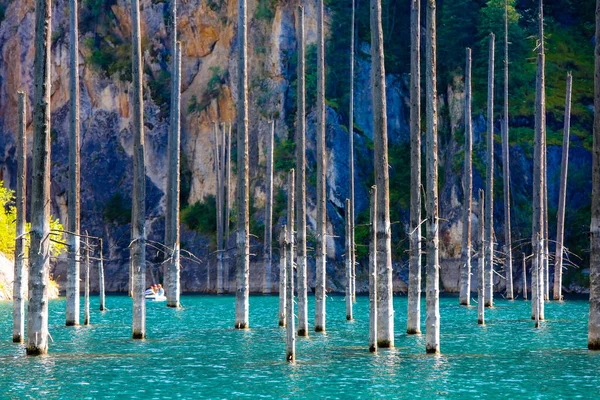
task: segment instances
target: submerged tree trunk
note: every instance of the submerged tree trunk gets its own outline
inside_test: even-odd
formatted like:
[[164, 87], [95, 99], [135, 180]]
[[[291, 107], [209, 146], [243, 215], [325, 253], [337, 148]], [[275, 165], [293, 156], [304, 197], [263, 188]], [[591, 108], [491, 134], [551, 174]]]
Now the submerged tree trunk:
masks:
[[25, 244], [26, 224], [26, 184], [27, 180], [26, 149], [27, 144], [26, 135], [26, 97], [24, 92], [18, 92], [18, 121], [17, 144], [17, 152], [16, 156], [17, 162], [16, 212], [16, 232], [14, 273], [13, 290], [13, 342], [19, 343], [24, 341], [24, 274], [26, 266], [25, 252], [26, 248]]
[[27, 344], [26, 351], [28, 355], [39, 355], [48, 353], [48, 282], [49, 278], [50, 190], [50, 155], [51, 147], [50, 143], [51, 83], [50, 77], [51, 73], [50, 57], [51, 45], [51, 0], [36, 0], [35, 19], [34, 97], [33, 126], [32, 176], [31, 189], [31, 224], [30, 235], [28, 293], [29, 298], [27, 314]]
[[421, 196], [421, 80], [420, 51], [421, 42], [420, 21], [420, 0], [411, 0], [411, 70], [410, 93], [410, 124], [411, 146], [411, 178], [410, 185], [411, 189], [410, 206], [410, 247], [408, 297], [407, 334], [420, 334], [421, 306], [421, 212], [422, 205]]
[[350, 173], [349, 188], [351, 207], [351, 227], [350, 231], [351, 235], [351, 249], [352, 287], [352, 295], [354, 302], [356, 297], [356, 260], [355, 225], [354, 170], [354, 77], [355, 55], [355, 15], [356, 9], [355, 0], [352, 0], [351, 23], [351, 36], [350, 75], [349, 114], [349, 163]]
[[146, 259], [145, 255], [146, 243], [145, 218], [145, 172], [144, 149], [144, 128], [142, 68], [140, 9], [139, 0], [133, 0], [132, 7], [132, 51], [133, 69], [132, 73], [133, 89], [133, 134], [134, 138], [133, 153], [133, 188], [131, 257], [133, 272], [133, 330], [132, 335], [133, 339], [144, 339], [146, 335], [146, 310], [145, 303]]
[[369, 348], [370, 352], [376, 352], [378, 347], [377, 331], [377, 258], [377, 201], [377, 186], [372, 186], [371, 190], [370, 209], [370, 233], [369, 256], [369, 287], [370, 333]]
[[296, 235], [297, 243], [296, 249], [297, 253], [298, 317], [298, 336], [308, 336], [307, 274], [306, 239], [306, 148], [305, 125], [306, 116], [305, 107], [305, 94], [306, 90], [305, 81], [305, 44], [304, 9], [302, 6], [298, 6], [296, 18], [298, 54], [297, 74], [298, 78], [297, 103], [296, 146], [296, 168], [297, 176], [295, 189], [296, 193], [297, 231]]
[[505, 0], [505, 11], [504, 22], [505, 26], [504, 49], [504, 117], [502, 127], [503, 173], [505, 222], [504, 249], [505, 261], [506, 297], [510, 300], [514, 300], [512, 261], [512, 246], [511, 223], [510, 189], [509, 134], [509, 67], [508, 48], [509, 44], [508, 39], [508, 0]]
[[230, 255], [229, 251], [230, 229], [231, 194], [231, 133], [232, 127], [230, 123], [227, 132], [227, 146], [226, 169], [226, 195], [225, 218], [225, 255], [224, 270], [224, 291], [228, 293], [230, 284]]
[[427, 219], [427, 252], [426, 283], [426, 353], [440, 353], [440, 324], [439, 301], [439, 234], [438, 201], [438, 142], [437, 133], [438, 125], [437, 92], [436, 27], [436, 0], [428, 0], [426, 40], [426, 95], [427, 133], [426, 137], [427, 159], [427, 166], [426, 170], [427, 178], [427, 199], [426, 203]]
[[472, 180], [472, 146], [473, 148], [472, 136], [471, 93], [472, 95], [471, 80], [471, 70], [472, 62], [471, 49], [467, 47], [466, 52], [465, 85], [465, 136], [463, 189], [464, 187], [463, 217], [462, 256], [461, 269], [461, 277], [459, 303], [468, 306], [470, 303], [471, 281], [471, 256], [472, 250], [471, 235], [472, 227], [471, 223], [472, 201], [472, 193], [473, 189]]
[[523, 254], [522, 261], [522, 265], [523, 285], [523, 296], [524, 300], [528, 300], [528, 290], [527, 281], [526, 262], [526, 258], [525, 254]]
[[287, 241], [287, 225], [283, 225], [282, 230], [280, 234], [280, 244], [279, 249], [280, 253], [279, 278], [279, 327], [286, 327], [287, 294], [286, 296], [287, 276], [287, 249], [286, 245]]
[[286, 259], [286, 293], [287, 297], [286, 324], [286, 359], [289, 361], [295, 361], [295, 341], [294, 298], [294, 209], [294, 200], [295, 172], [293, 168], [288, 175], [288, 221], [289, 227], [285, 240], [286, 248], [285, 250], [287, 254]]
[[86, 250], [85, 257], [85, 270], [84, 293], [84, 325], [90, 325], [90, 251], [88, 233], [86, 232], [85, 246]]
[[370, 0], [370, 8], [372, 81], [373, 115], [374, 165], [375, 181], [377, 188], [377, 270], [377, 307], [378, 347], [386, 348], [394, 346], [394, 322], [391, 247], [391, 231], [389, 205], [389, 181], [387, 115], [385, 75], [381, 0]]
[[99, 287], [99, 307], [100, 311], [106, 311], [105, 296], [105, 281], [104, 274], [103, 251], [103, 242], [100, 238], [100, 243], [99, 256], [98, 265]]
[[264, 247], [265, 277], [264, 288], [263, 293], [268, 294], [272, 293], [272, 218], [273, 196], [273, 150], [275, 123], [272, 119], [269, 124], [269, 132], [267, 146], [267, 185], [266, 194], [265, 217]]
[[494, 77], [495, 43], [495, 35], [491, 33], [489, 39], [489, 55], [488, 78], [488, 97], [487, 110], [488, 114], [487, 143], [487, 158], [486, 181], [486, 209], [485, 218], [486, 234], [485, 251], [486, 273], [487, 277], [486, 282], [485, 307], [493, 307], [494, 247], [493, 201], [494, 169]]
[[[318, 41], [317, 52], [317, 123], [317, 235], [316, 271], [315, 282], [315, 332], [325, 332], [326, 328], [326, 280], [327, 242], [326, 199], [326, 141], [325, 137], [326, 129], [325, 102], [325, 69], [323, 0], [318, 0], [317, 23]], [[352, 299], [354, 295], [353, 289], [351, 295]]]
[[220, 139], [222, 138], [218, 123], [215, 122], [213, 128], [214, 132], [215, 150], [214, 152], [215, 160], [216, 192], [216, 218], [217, 236], [216, 240], [217, 248], [217, 267], [216, 292], [219, 294], [223, 293], [223, 252], [224, 214], [223, 216], [224, 198], [222, 164], [222, 155]]
[[352, 264], [351, 247], [351, 235], [350, 231], [352, 226], [351, 221], [351, 213], [350, 206], [351, 208], [350, 200], [346, 198], [346, 225], [345, 248], [346, 280], [346, 290], [345, 294], [346, 310], [346, 319], [349, 321], [353, 320], [353, 310], [352, 287], [352, 269], [351, 262]]
[[69, 79], [70, 83], [69, 149], [69, 179], [68, 202], [68, 230], [72, 233], [67, 236], [67, 241], [69, 254], [68, 261], [66, 296], [66, 326], [79, 325], [80, 313], [80, 186], [80, 131], [79, 108], [79, 76], [78, 63], [79, 59], [78, 40], [78, 0], [69, 0], [70, 33], [69, 37], [70, 45], [69, 49], [70, 63]]
[[571, 106], [572, 84], [572, 74], [570, 71], [567, 76], [566, 97], [565, 104], [564, 128], [562, 154], [561, 175], [558, 210], [557, 215], [557, 236], [555, 261], [554, 270], [554, 281], [553, 296], [554, 300], [562, 300], [562, 272], [564, 248], [564, 225], [566, 201], [567, 177], [568, 173], [570, 129]]
[[478, 247], [479, 251], [478, 256], [479, 261], [478, 264], [478, 325], [485, 325], [485, 271], [485, 193], [481, 188], [479, 191], [479, 223], [480, 223], [478, 235]]
[[247, 35], [247, 0], [239, 0], [238, 9], [238, 44], [239, 48], [238, 59], [239, 65], [238, 78], [237, 126], [238, 160], [237, 211], [237, 258], [236, 279], [237, 283], [236, 292], [236, 313], [235, 328], [240, 329], [249, 329], [249, 170], [248, 161], [249, 153], [248, 132], [248, 90]]
[[590, 305], [588, 325], [588, 349], [593, 350], [600, 350], [600, 0], [596, 0], [595, 61], [594, 104], [593, 148], [592, 175], [591, 233], [590, 278]]
[[[168, 148], [168, 164], [165, 225], [165, 244], [171, 253], [167, 264], [166, 285], [167, 307], [180, 308], [180, 217], [179, 213], [180, 207], [180, 116], [181, 66], [181, 42], [176, 41], [174, 50], [173, 73], [173, 82], [172, 125], [169, 131]], [[174, 4], [172, 12], [174, 21], [176, 21], [176, 0], [172, 0]], [[176, 30], [172, 33], [176, 38]]]

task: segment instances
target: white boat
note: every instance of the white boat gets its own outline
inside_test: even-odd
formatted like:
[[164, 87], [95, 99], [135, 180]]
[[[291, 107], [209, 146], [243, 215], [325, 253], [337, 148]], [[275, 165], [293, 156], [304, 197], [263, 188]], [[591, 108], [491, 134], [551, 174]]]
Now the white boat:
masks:
[[165, 301], [168, 299], [163, 295], [154, 294], [150, 295], [145, 295], [145, 299], [148, 301], [159, 302]]

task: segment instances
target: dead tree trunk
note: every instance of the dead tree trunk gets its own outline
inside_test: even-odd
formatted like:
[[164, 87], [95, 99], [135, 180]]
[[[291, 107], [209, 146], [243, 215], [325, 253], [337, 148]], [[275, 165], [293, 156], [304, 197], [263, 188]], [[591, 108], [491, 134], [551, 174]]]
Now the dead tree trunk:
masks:
[[[180, 308], [180, 217], [179, 213], [180, 207], [180, 116], [181, 66], [181, 42], [176, 41], [174, 51], [173, 73], [172, 124], [169, 131], [168, 148], [168, 165], [166, 211], [165, 220], [165, 244], [171, 253], [167, 264], [166, 285], [167, 307]], [[173, 11], [174, 29], [176, 29], [176, 0], [173, 0]], [[176, 38], [176, 30], [172, 33]]]
[[351, 36], [350, 75], [349, 114], [349, 158], [350, 178], [349, 183], [350, 187], [349, 191], [351, 204], [351, 241], [351, 253], [352, 259], [351, 263], [352, 271], [352, 296], [354, 302], [356, 297], [356, 262], [355, 225], [354, 172], [354, 86], [355, 52], [355, 37], [356, 33], [355, 24], [355, 15], [356, 9], [355, 0], [352, 0], [351, 23]]
[[527, 281], [526, 262], [526, 258], [525, 254], [523, 254], [522, 260], [522, 264], [523, 284], [523, 296], [524, 300], [528, 300], [528, 290]]
[[374, 165], [375, 179], [377, 187], [377, 272], [378, 276], [377, 280], [378, 330], [378, 347], [386, 348], [394, 346], [394, 322], [391, 247], [391, 231], [389, 207], [389, 189], [387, 115], [384, 57], [384, 49], [381, 0], [370, 0], [370, 7], [372, 82], [373, 116]]
[[600, 350], [600, 0], [596, 0], [595, 59], [594, 104], [594, 122], [593, 131], [594, 137], [593, 144], [592, 179], [591, 232], [590, 279], [590, 305], [588, 325], [588, 349], [593, 350]]
[[29, 298], [27, 314], [27, 344], [26, 351], [28, 355], [39, 355], [48, 353], [48, 282], [49, 278], [50, 190], [50, 144], [51, 82], [50, 78], [51, 72], [50, 58], [51, 44], [51, 0], [36, 0], [35, 15], [34, 101], [33, 120], [33, 140], [31, 198], [31, 227], [30, 232], [28, 294]]
[[351, 213], [350, 206], [351, 208], [350, 200], [346, 198], [346, 229], [345, 246], [346, 280], [346, 290], [345, 294], [346, 312], [346, 319], [349, 321], [353, 320], [353, 310], [352, 287], [352, 269], [351, 262], [352, 264], [351, 247], [351, 234], [350, 232], [352, 224], [351, 223]]
[[231, 193], [231, 133], [232, 127], [230, 123], [227, 132], [227, 144], [226, 177], [226, 188], [225, 233], [225, 254], [224, 277], [224, 288], [225, 292], [229, 292], [230, 280], [230, 255], [229, 251], [230, 231]]
[[66, 326], [72, 326], [79, 325], [80, 303], [80, 209], [80, 131], [79, 108], [79, 76], [78, 63], [79, 59], [78, 42], [78, 0], [69, 0], [70, 33], [69, 37], [70, 45], [69, 51], [70, 61], [70, 67], [69, 76], [70, 86], [69, 147], [69, 179], [68, 202], [68, 230], [73, 233], [67, 236], [68, 249], [69, 253], [68, 262], [66, 296]]
[[[318, 58], [317, 63], [317, 222], [317, 243], [315, 289], [315, 332], [325, 332], [326, 328], [326, 273], [327, 251], [326, 191], [326, 141], [325, 137], [326, 127], [325, 102], [325, 63], [323, 13], [323, 0], [318, 0], [317, 24], [318, 38], [317, 54]], [[352, 289], [351, 298], [355, 294]]]
[[85, 257], [85, 270], [84, 293], [84, 325], [90, 325], [90, 251], [88, 234], [86, 231], [85, 246], [86, 250]]
[[237, 253], [238, 251], [236, 274], [237, 285], [236, 290], [236, 315], [235, 328], [240, 329], [249, 329], [249, 171], [248, 160], [249, 156], [248, 135], [248, 84], [247, 41], [247, 0], [239, 0], [238, 23], [238, 36], [239, 50], [238, 59], [239, 65], [238, 82], [237, 124], [238, 160], [237, 211]]
[[280, 254], [280, 261], [279, 288], [279, 327], [286, 327], [287, 294], [286, 296], [287, 274], [287, 225], [283, 225], [280, 237], [280, 244], [279, 248]]
[[371, 189], [370, 210], [370, 234], [369, 257], [369, 287], [370, 319], [370, 333], [369, 348], [370, 352], [376, 352], [378, 347], [377, 331], [377, 314], [378, 310], [377, 303], [377, 235], [377, 187], [373, 185]]
[[436, 0], [428, 0], [426, 39], [426, 103], [427, 125], [426, 145], [427, 151], [427, 166], [426, 170], [427, 178], [427, 199], [426, 203], [427, 219], [427, 252], [426, 283], [426, 352], [436, 354], [440, 352], [440, 324], [439, 301], [439, 240], [438, 195], [438, 140], [437, 135], [438, 123], [437, 94], [436, 27]]
[[459, 301], [461, 305], [470, 305], [471, 279], [471, 255], [472, 251], [471, 236], [472, 227], [471, 223], [472, 203], [472, 193], [473, 189], [472, 182], [472, 149], [473, 145], [472, 138], [472, 132], [471, 97], [472, 93], [471, 78], [471, 69], [472, 63], [471, 48], [466, 48], [465, 89], [465, 134], [464, 167], [464, 180], [463, 186], [464, 190], [463, 213], [463, 220], [462, 253], [460, 293]]
[[289, 227], [285, 241], [286, 245], [287, 260], [286, 269], [286, 289], [287, 299], [286, 303], [287, 307], [286, 314], [286, 359], [289, 361], [295, 361], [295, 341], [294, 298], [294, 209], [294, 200], [295, 172], [292, 168], [289, 173], [288, 178], [288, 221]]
[[566, 98], [565, 103], [564, 129], [563, 140], [561, 170], [561, 175], [559, 199], [559, 203], [557, 215], [557, 236], [555, 261], [554, 272], [554, 281], [553, 296], [554, 300], [562, 300], [562, 272], [564, 248], [564, 225], [566, 202], [566, 196], [569, 154], [570, 127], [571, 107], [572, 83], [572, 75], [570, 71], [567, 76]]
[[222, 167], [221, 159], [222, 155], [220, 139], [223, 137], [219, 130], [219, 125], [215, 121], [213, 129], [214, 133], [215, 149], [214, 153], [215, 161], [216, 191], [216, 218], [217, 236], [216, 240], [217, 248], [217, 275], [216, 290], [218, 294], [223, 293], [223, 249], [224, 217], [223, 213], [224, 203], [223, 176], [221, 167]]
[[269, 295], [272, 291], [272, 226], [273, 192], [273, 150], [275, 123], [272, 119], [269, 124], [270, 132], [268, 136], [267, 151], [267, 186], [266, 195], [265, 218], [264, 246], [265, 268], [265, 272], [264, 293]]
[[14, 275], [13, 292], [13, 342], [19, 343], [24, 341], [24, 274], [26, 266], [25, 250], [26, 218], [26, 184], [27, 180], [26, 149], [27, 144], [26, 139], [26, 100], [25, 93], [20, 91], [18, 94], [18, 121], [17, 144], [17, 176], [16, 199], [16, 230], [15, 253]]
[[494, 81], [495, 45], [495, 35], [491, 33], [489, 39], [489, 56], [488, 79], [488, 106], [487, 151], [486, 188], [486, 212], [485, 216], [486, 236], [486, 248], [485, 252], [486, 256], [486, 273], [487, 277], [486, 282], [485, 307], [493, 307], [494, 250], [494, 241], [493, 206], [494, 164]]
[[133, 272], [133, 330], [132, 335], [133, 339], [144, 339], [146, 335], [146, 310], [145, 303], [146, 259], [145, 255], [146, 243], [145, 218], [145, 172], [144, 149], [144, 127], [142, 69], [140, 10], [139, 0], [133, 0], [132, 7], [132, 51], [133, 69], [132, 73], [133, 89], [133, 134], [134, 138], [133, 153], [133, 181], [132, 230], [131, 259]]
[[304, 8], [299, 5], [296, 16], [298, 57], [297, 75], [298, 79], [297, 102], [296, 151], [296, 168], [297, 176], [295, 189], [296, 193], [297, 231], [296, 235], [297, 245], [296, 249], [297, 253], [298, 317], [298, 336], [308, 336], [307, 274], [306, 239], [306, 153], [305, 122], [306, 118], [305, 105], [305, 45]]
[[99, 259], [98, 263], [99, 285], [99, 307], [100, 311], [106, 311], [105, 296], [105, 283], [104, 274], [103, 251], [103, 242], [100, 238]]
[[421, 198], [421, 80], [420, 51], [421, 42], [420, 21], [420, 0], [411, 0], [411, 66], [410, 101], [411, 168], [410, 229], [410, 248], [408, 298], [407, 334], [420, 334], [421, 306], [421, 212], [422, 205]]
[[478, 257], [479, 260], [478, 265], [478, 325], [485, 325], [485, 275], [486, 277], [485, 268], [485, 193], [481, 188], [479, 191], [479, 224], [480, 222], [478, 237], [478, 246], [479, 250]]
[[509, 134], [509, 57], [508, 48], [509, 44], [508, 39], [508, 0], [505, 0], [505, 11], [504, 22], [505, 26], [504, 45], [504, 114], [502, 134], [503, 164], [504, 205], [505, 215], [504, 214], [505, 224], [504, 229], [505, 233], [504, 238], [505, 271], [506, 287], [506, 297], [510, 300], [514, 300], [512, 264], [512, 246], [511, 223], [510, 186], [510, 171]]

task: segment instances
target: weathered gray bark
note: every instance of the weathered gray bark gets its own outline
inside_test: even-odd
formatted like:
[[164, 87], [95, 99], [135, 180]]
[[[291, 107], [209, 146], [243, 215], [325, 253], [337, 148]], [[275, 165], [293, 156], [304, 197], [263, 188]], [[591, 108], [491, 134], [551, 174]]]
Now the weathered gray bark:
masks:
[[27, 173], [26, 156], [27, 153], [26, 148], [27, 144], [26, 135], [26, 98], [25, 93], [20, 91], [18, 94], [18, 116], [17, 149], [16, 155], [17, 163], [16, 211], [16, 229], [15, 252], [14, 274], [13, 289], [13, 342], [19, 343], [24, 341], [24, 274], [26, 266], [25, 250], [26, 218], [26, 177]]
[[346, 280], [345, 302], [346, 304], [346, 319], [349, 321], [353, 320], [353, 309], [352, 286], [352, 269], [351, 262], [352, 264], [351, 247], [351, 235], [350, 231], [352, 226], [351, 221], [351, 209], [350, 211], [351, 204], [349, 199], [346, 199], [346, 224], [345, 247]]
[[503, 171], [504, 203], [504, 232], [504, 249], [505, 261], [504, 265], [506, 285], [506, 298], [510, 300], [514, 299], [513, 281], [511, 219], [510, 192], [510, 183], [509, 122], [509, 57], [508, 48], [509, 44], [508, 39], [508, 0], [505, 0], [505, 15], [504, 22], [505, 26], [504, 45], [504, 116], [502, 126]]
[[280, 253], [279, 278], [279, 326], [284, 327], [286, 326], [286, 317], [287, 303], [286, 305], [287, 297], [286, 293], [287, 277], [287, 249], [286, 245], [287, 239], [287, 225], [284, 225], [280, 234], [280, 244], [279, 249]]
[[132, 0], [132, 54], [133, 66], [132, 75], [133, 89], [133, 102], [132, 106], [134, 143], [133, 148], [133, 162], [132, 229], [131, 258], [133, 273], [133, 328], [132, 335], [133, 339], [144, 339], [146, 335], [146, 316], [145, 297], [146, 259], [145, 255], [146, 243], [145, 218], [145, 175], [144, 142], [143, 86], [141, 41], [140, 8], [139, 0]]
[[526, 258], [525, 254], [523, 254], [522, 261], [522, 266], [523, 286], [523, 299], [526, 300], [528, 299], [528, 292], [527, 279], [526, 262]]
[[286, 316], [286, 359], [289, 361], [295, 361], [295, 341], [294, 298], [294, 209], [294, 200], [295, 172], [292, 168], [289, 173], [288, 178], [288, 221], [289, 227], [285, 241], [286, 245], [287, 261], [286, 266], [286, 291], [287, 299], [286, 303], [287, 307]]
[[567, 73], [567, 81], [565, 107], [564, 126], [561, 169], [561, 176], [559, 196], [559, 202], [557, 214], [557, 236], [555, 261], [554, 270], [554, 281], [553, 296], [554, 300], [562, 300], [562, 274], [564, 247], [564, 225], [566, 201], [567, 177], [568, 173], [570, 129], [571, 108], [572, 86], [572, 72]]
[[426, 42], [426, 112], [427, 122], [426, 145], [427, 150], [426, 157], [426, 167], [427, 181], [426, 188], [427, 236], [426, 298], [426, 352], [435, 354], [440, 352], [440, 324], [439, 301], [439, 240], [438, 195], [438, 143], [437, 132], [438, 126], [437, 89], [436, 28], [436, 0], [428, 0], [427, 15]]
[[471, 49], [467, 47], [466, 52], [465, 85], [465, 136], [463, 189], [464, 193], [463, 210], [462, 260], [461, 265], [461, 274], [459, 304], [468, 306], [470, 303], [471, 281], [471, 257], [472, 249], [471, 236], [472, 226], [471, 222], [473, 185], [472, 182], [472, 156], [473, 140], [472, 133], [473, 129], [472, 122], [472, 107], [471, 98], [472, 94], [471, 77], [472, 58]]
[[248, 125], [248, 77], [247, 48], [247, 0], [239, 0], [238, 9], [238, 44], [239, 48], [238, 59], [239, 64], [238, 69], [237, 134], [238, 152], [237, 219], [237, 258], [236, 279], [237, 283], [236, 292], [236, 315], [235, 328], [240, 329], [247, 329], [249, 325], [249, 169], [248, 164], [249, 160]]
[[356, 260], [355, 225], [354, 172], [354, 86], [355, 49], [355, 37], [356, 33], [355, 24], [355, 15], [356, 9], [355, 0], [352, 0], [351, 23], [351, 40], [350, 71], [350, 75], [349, 114], [349, 156], [350, 178], [349, 182], [350, 186], [349, 193], [350, 193], [351, 209], [351, 253], [352, 259], [351, 263], [352, 271], [352, 296], [354, 302], [356, 297]]
[[487, 144], [487, 156], [486, 160], [487, 164], [486, 175], [486, 209], [485, 218], [486, 234], [485, 251], [486, 273], [487, 277], [486, 282], [485, 307], [493, 307], [494, 251], [493, 197], [494, 173], [494, 85], [495, 35], [491, 33], [489, 39], [489, 52], [487, 113], [488, 111]]
[[600, 0], [596, 0], [595, 59], [594, 107], [593, 143], [592, 180], [592, 193], [591, 230], [590, 281], [590, 305], [588, 325], [588, 349], [593, 350], [600, 350]]
[[[543, 0], [540, 0], [539, 5], [540, 10], [539, 15], [540, 20], [539, 25], [540, 50], [544, 55], [544, 62], [542, 66], [542, 79], [544, 83], [542, 88], [543, 94], [543, 124], [541, 125], [542, 133], [542, 148], [541, 152], [542, 160], [541, 166], [542, 170], [542, 226], [542, 232], [541, 239], [543, 243], [542, 248], [543, 254], [541, 259], [542, 265], [542, 280], [541, 285], [543, 295], [542, 302], [549, 300], [549, 286], [548, 261], [549, 257], [548, 244], [548, 204], [547, 181], [547, 156], [546, 123], [545, 88], [545, 47], [544, 24]], [[545, 319], [542, 314], [541, 319]]]
[[372, 73], [373, 121], [374, 161], [375, 182], [378, 188], [377, 193], [377, 274], [378, 336], [378, 347], [394, 347], [394, 322], [391, 247], [391, 231], [389, 205], [389, 177], [386, 93], [384, 58], [384, 49], [381, 0], [370, 0], [371, 51]]
[[222, 135], [220, 131], [218, 123], [215, 122], [213, 127], [215, 148], [214, 152], [215, 162], [216, 190], [216, 194], [215, 198], [216, 202], [216, 215], [217, 239], [216, 237], [217, 250], [216, 254], [217, 258], [217, 263], [216, 292], [219, 294], [223, 293], [223, 254], [224, 212], [224, 183], [222, 167], [222, 146], [221, 141]]
[[99, 287], [99, 307], [100, 311], [106, 311], [105, 292], [105, 279], [104, 274], [103, 251], [103, 242], [101, 238], [100, 241], [99, 256], [98, 265]]
[[408, 297], [407, 334], [421, 334], [420, 324], [421, 314], [421, 212], [422, 205], [421, 198], [421, 80], [420, 51], [421, 44], [420, 21], [420, 0], [411, 0], [411, 50], [410, 117], [411, 152], [411, 171], [410, 226], [410, 247]]
[[542, 276], [543, 270], [543, 264], [542, 260], [543, 256], [543, 250], [544, 244], [541, 236], [538, 232], [534, 245], [536, 248], [537, 266], [537, 274], [538, 278], [536, 284], [537, 288], [535, 296], [533, 298], [533, 302], [536, 308], [535, 317], [535, 327], [539, 329], [541, 318], [540, 319], [542, 303], [544, 304], [543, 296], [544, 292], [542, 288], [543, 282], [544, 280]]
[[377, 235], [377, 187], [373, 185], [371, 189], [370, 210], [370, 233], [369, 256], [369, 297], [370, 323], [369, 348], [370, 352], [376, 352], [378, 347], [377, 331], [377, 313], [378, 309], [377, 304]]
[[478, 313], [478, 325], [485, 325], [485, 275], [485, 193], [481, 188], [479, 191], [479, 223], [480, 223], [478, 235]]
[[[324, 39], [323, 14], [323, 0], [318, 0], [317, 23], [317, 57], [317, 107], [316, 111], [317, 117], [317, 193], [317, 243], [315, 289], [315, 332], [325, 332], [326, 328], [326, 278], [327, 232], [326, 209], [326, 146], [325, 88]], [[354, 295], [354, 291], [350, 290], [351, 299]], [[351, 229], [346, 229], [348, 235]]]
[[68, 261], [66, 296], [66, 326], [79, 325], [80, 313], [80, 206], [80, 130], [79, 107], [79, 76], [78, 63], [79, 59], [78, 42], [78, 0], [69, 0], [69, 9], [70, 29], [69, 40], [70, 44], [69, 51], [70, 64], [69, 79], [70, 98], [69, 143], [69, 179], [68, 202], [68, 230], [74, 234], [67, 235], [67, 241], [69, 254]]
[[226, 168], [226, 188], [225, 233], [225, 241], [224, 284], [224, 288], [225, 292], [229, 292], [230, 280], [230, 255], [229, 251], [230, 227], [231, 195], [231, 133], [232, 127], [230, 123], [227, 132], [227, 145]]
[[305, 122], [306, 118], [305, 105], [305, 41], [304, 8], [299, 5], [296, 17], [298, 56], [297, 74], [298, 78], [297, 103], [296, 146], [296, 170], [297, 174], [296, 185], [296, 201], [297, 223], [296, 243], [298, 299], [298, 336], [308, 336], [307, 274], [306, 240], [306, 153]]
[[85, 256], [85, 269], [84, 292], [84, 325], [90, 325], [90, 251], [88, 234], [86, 231], [85, 246], [86, 251]]
[[36, 0], [35, 15], [35, 27], [34, 88], [33, 131], [32, 172], [31, 193], [31, 224], [30, 235], [28, 293], [29, 298], [27, 314], [27, 342], [26, 351], [28, 355], [39, 355], [48, 353], [48, 282], [49, 278], [50, 190], [50, 155], [51, 147], [50, 143], [51, 83], [50, 57], [51, 45], [51, 0]]
[[269, 132], [267, 146], [267, 184], [266, 195], [265, 216], [264, 249], [265, 279], [263, 293], [268, 294], [272, 293], [272, 220], [273, 198], [273, 147], [274, 139], [275, 123], [272, 119], [269, 124]]
[[[174, 308], [180, 307], [180, 208], [180, 110], [181, 102], [180, 98], [181, 82], [181, 42], [176, 41], [174, 49], [174, 58], [172, 70], [173, 81], [172, 116], [167, 148], [168, 162], [165, 226], [165, 244], [171, 253], [167, 262], [166, 286], [167, 306]], [[176, 0], [172, 0], [173, 4], [172, 8], [173, 20], [176, 21]], [[172, 35], [176, 37], [176, 30]], [[174, 21], [174, 30], [177, 25]]]

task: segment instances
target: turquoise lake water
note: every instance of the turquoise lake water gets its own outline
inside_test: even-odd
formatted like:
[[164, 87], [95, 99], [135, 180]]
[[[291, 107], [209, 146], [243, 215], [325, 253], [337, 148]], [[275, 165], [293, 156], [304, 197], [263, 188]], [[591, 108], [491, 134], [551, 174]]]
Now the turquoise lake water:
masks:
[[[586, 350], [588, 301], [578, 300], [547, 304], [546, 313], [548, 320], [537, 330], [530, 319], [530, 302], [498, 300], [495, 308], [486, 311], [486, 327], [477, 326], [477, 309], [460, 307], [456, 298], [441, 298], [441, 356], [425, 355], [424, 336], [408, 336], [404, 334], [407, 301], [405, 297], [395, 297], [396, 349], [368, 353], [368, 297], [359, 297], [355, 309], [356, 322], [346, 322], [343, 296], [331, 296], [328, 302], [328, 331], [326, 335], [312, 333], [309, 338], [297, 338], [297, 363], [289, 365], [285, 360], [284, 329], [277, 327], [278, 297], [252, 296], [250, 302], [250, 331], [234, 330], [234, 296], [182, 296], [183, 310], [168, 310], [164, 302], [147, 304], [148, 340], [136, 341], [131, 340], [131, 300], [124, 296], [107, 296], [108, 312], [97, 311], [98, 297], [92, 297], [92, 326], [69, 328], [64, 326], [65, 300], [50, 301], [50, 332], [53, 338], [48, 357], [26, 357], [23, 346], [12, 343], [12, 302], [0, 302], [0, 398], [72, 399], [77, 398], [126, 398], [149, 399], [192, 398], [476, 398], [483, 394], [488, 398], [599, 398], [600, 392], [600, 353]], [[313, 315], [313, 300], [311, 296], [309, 306], [310, 323]]]

